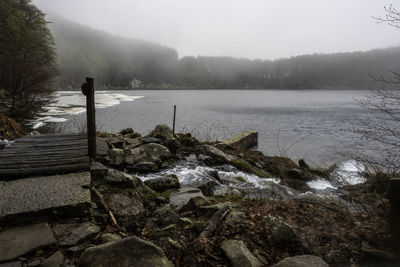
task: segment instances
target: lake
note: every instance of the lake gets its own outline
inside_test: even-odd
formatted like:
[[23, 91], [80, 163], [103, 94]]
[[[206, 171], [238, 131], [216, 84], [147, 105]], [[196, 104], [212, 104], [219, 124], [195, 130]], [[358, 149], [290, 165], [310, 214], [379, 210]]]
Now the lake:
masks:
[[[203, 140], [220, 140], [233, 136], [241, 131], [250, 130], [259, 131], [259, 145], [258, 149], [268, 155], [277, 155], [288, 156], [294, 159], [305, 158], [307, 162], [318, 164], [328, 161], [340, 162], [348, 159], [349, 156], [342, 153], [348, 150], [349, 145], [360, 140], [354, 131], [359, 127], [360, 122], [376, 118], [376, 114], [365, 110], [358, 106], [356, 101], [369, 93], [368, 91], [344, 90], [121, 90], [117, 91], [96, 92], [97, 115], [97, 126], [99, 131], [118, 131], [123, 128], [132, 127], [135, 131], [146, 134], [158, 124], [169, 124], [172, 128], [173, 114], [173, 105], [177, 106], [176, 128], [178, 132], [189, 132]], [[60, 101], [45, 114], [48, 121], [54, 121], [58, 122], [59, 131], [66, 132], [81, 131], [85, 124], [84, 99], [78, 91], [58, 92]], [[65, 122], [63, 118], [69, 118]]]

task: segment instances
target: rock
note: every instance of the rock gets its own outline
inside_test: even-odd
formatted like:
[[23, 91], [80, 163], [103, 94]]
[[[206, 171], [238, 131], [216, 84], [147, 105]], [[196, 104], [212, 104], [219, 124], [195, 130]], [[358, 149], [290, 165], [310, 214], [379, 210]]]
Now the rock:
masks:
[[131, 128], [127, 128], [120, 130], [119, 134], [124, 135], [126, 135], [134, 133], [134, 130]]
[[197, 188], [201, 190], [201, 191], [205, 196], [209, 196], [213, 195], [214, 190], [220, 185], [217, 182], [213, 181], [208, 181], [198, 186]]
[[304, 174], [301, 170], [293, 168], [287, 171], [287, 175], [289, 178], [296, 179], [302, 179]]
[[329, 267], [329, 265], [319, 257], [311, 255], [302, 255], [300, 256], [288, 257], [282, 260], [273, 266], [276, 267]]
[[310, 166], [306, 163], [304, 159], [299, 159], [298, 161], [298, 165], [302, 168], [308, 170], [310, 169]]
[[124, 162], [124, 152], [122, 149], [118, 148], [115, 148], [110, 150], [108, 155], [110, 159], [110, 165], [115, 166], [122, 166], [122, 165]]
[[233, 148], [237, 150], [246, 150], [250, 148], [255, 147], [258, 145], [258, 132], [254, 131], [245, 131], [247, 132], [242, 132], [224, 141], [223, 140], [223, 145], [225, 145]]
[[373, 248], [374, 247], [369, 246], [367, 242], [362, 242], [361, 250], [367, 257], [372, 259], [373, 260], [377, 260], [389, 262], [399, 262], [400, 264], [400, 258], [394, 255], [390, 252]]
[[330, 173], [338, 166], [335, 163], [331, 162], [326, 162], [317, 167], [312, 167], [310, 168], [310, 172], [318, 176], [325, 177], [329, 177]]
[[400, 204], [400, 178], [391, 178], [389, 181], [388, 192], [387, 197], [392, 201], [398, 204]]
[[142, 201], [137, 197], [129, 197], [121, 193], [120, 194], [116, 193], [111, 195], [108, 200], [107, 203], [109, 207], [115, 216], [120, 217], [134, 217], [144, 212], [144, 209]]
[[156, 172], [159, 168], [157, 164], [153, 162], [141, 162], [129, 167], [128, 165], [127, 169], [130, 171], [134, 172], [143, 173]]
[[209, 175], [209, 176], [217, 181], [222, 184], [223, 183], [220, 177], [219, 178], [219, 174], [217, 170], [209, 170], [211, 171], [207, 171], [207, 175]]
[[58, 241], [60, 246], [74, 246], [80, 243], [85, 240], [89, 239], [97, 235], [100, 231], [100, 227], [97, 226], [89, 222], [84, 223], [70, 224], [59, 224], [54, 227], [53, 231]]
[[177, 176], [173, 174], [169, 174], [169, 175], [148, 180], [147, 180], [143, 183], [153, 190], [157, 192], [162, 192], [166, 190], [173, 189], [178, 189], [182, 186], [181, 185]]
[[111, 148], [122, 149], [123, 149], [125, 144], [123, 138], [120, 136], [112, 136], [108, 138], [108, 143], [110, 144]]
[[117, 234], [110, 233], [106, 233], [106, 234], [101, 235], [100, 240], [101, 243], [113, 242], [116, 241], [121, 240], [121, 236], [120, 236]]
[[177, 134], [178, 136], [178, 140], [182, 146], [183, 145], [185, 147], [192, 148], [200, 143], [199, 142], [199, 141], [193, 137], [192, 137], [190, 133], [185, 133], [187, 134]]
[[207, 206], [211, 204], [209, 200], [208, 200], [202, 196], [198, 196], [191, 198], [188, 202], [188, 203], [181, 207], [180, 212], [191, 211], [195, 210], [201, 207], [202, 206]]
[[215, 196], [233, 196], [242, 197], [242, 194], [238, 189], [224, 186], [220, 186], [213, 191], [212, 195]]
[[262, 263], [248, 250], [246, 246], [242, 241], [236, 240], [228, 240], [223, 242], [222, 241], [221, 248], [222, 250], [228, 259], [232, 267], [257, 266], [262, 266]]
[[284, 200], [293, 198], [293, 195], [290, 193], [297, 192], [295, 191], [283, 186], [272, 181], [263, 181], [263, 184], [264, 188], [252, 188], [245, 191], [245, 196], [246, 198], [255, 199], [275, 199]]
[[[215, 165], [226, 164], [230, 162], [230, 158], [223, 152], [217, 148], [213, 146], [209, 145], [202, 145], [198, 147], [198, 158], [199, 160], [203, 160], [205, 164], [210, 165]], [[207, 157], [200, 157], [200, 155], [203, 155]]]
[[140, 147], [135, 147], [137, 148], [128, 148], [124, 149], [125, 161], [126, 165], [133, 165], [139, 162], [146, 160], [148, 156], [144, 149]]
[[170, 197], [170, 204], [179, 208], [188, 203], [191, 198], [199, 196], [203, 196], [203, 195], [200, 190], [196, 188], [186, 187], [184, 188], [182, 188], [175, 192], [171, 192]]
[[91, 204], [90, 190], [88, 188], [90, 184], [90, 172], [81, 172], [62, 175], [30, 178], [0, 183], [0, 222], [6, 224], [32, 223], [32, 221], [42, 221], [55, 214], [61, 217], [83, 217], [90, 214]]
[[144, 149], [148, 156], [149, 157], [153, 159], [157, 159], [161, 161], [168, 160], [172, 158], [172, 155], [168, 148], [162, 145], [154, 143], [148, 143], [150, 144], [145, 144], [141, 146], [140, 147]]
[[152, 216], [156, 218], [158, 223], [161, 227], [164, 226], [177, 223], [179, 219], [179, 217], [175, 211], [170, 207], [167, 205], [165, 205], [155, 210], [152, 214]]
[[163, 145], [167, 147], [173, 154], [176, 154], [177, 151], [181, 145], [179, 141], [178, 140], [174, 138], [171, 138], [163, 142]]
[[58, 241], [54, 237], [53, 233], [51, 229], [47, 223], [45, 224], [39, 224], [26, 226], [22, 226], [6, 229], [0, 232], [0, 262], [5, 261], [11, 260], [28, 253], [38, 249], [43, 248], [54, 244]]
[[271, 224], [271, 233], [275, 243], [278, 245], [286, 245], [290, 243], [295, 243], [299, 240], [298, 239], [297, 235], [290, 225], [272, 216], [269, 216], [265, 218], [266, 221]]
[[143, 144], [154, 143], [161, 144], [162, 142], [162, 140], [158, 138], [152, 137], [144, 137], [140, 138], [140, 140]]
[[53, 254], [48, 258], [41, 263], [41, 267], [58, 267], [63, 264], [64, 260], [64, 255], [59, 251], [57, 251], [57, 252]]
[[235, 167], [239, 170], [249, 173], [254, 174], [260, 177], [272, 177], [272, 175], [265, 171], [254, 166], [243, 160], [238, 159], [235, 159], [231, 160], [231, 165]]
[[79, 260], [79, 266], [88, 267], [96, 267], [117, 266], [121, 267], [144, 266], [170, 267], [174, 266], [165, 256], [163, 250], [150, 242], [141, 239], [135, 236], [116, 241], [107, 243], [94, 247], [88, 249], [83, 252]]
[[150, 137], [154, 137], [163, 140], [161, 141], [165, 141], [172, 138], [175, 138], [175, 134], [173, 133], [172, 129], [167, 126], [168, 125], [162, 124], [164, 125], [157, 125], [153, 131], [149, 134]]
[[113, 169], [107, 169], [106, 173], [103, 175], [96, 175], [94, 179], [92, 180], [97, 184], [105, 184], [109, 185], [123, 189], [131, 188], [133, 189], [138, 187], [142, 185], [143, 184], [140, 178], [132, 176], [126, 173]]
[[124, 138], [125, 144], [125, 148], [134, 148], [140, 146], [142, 143], [140, 139], [141, 138], [132, 138], [126, 137]]

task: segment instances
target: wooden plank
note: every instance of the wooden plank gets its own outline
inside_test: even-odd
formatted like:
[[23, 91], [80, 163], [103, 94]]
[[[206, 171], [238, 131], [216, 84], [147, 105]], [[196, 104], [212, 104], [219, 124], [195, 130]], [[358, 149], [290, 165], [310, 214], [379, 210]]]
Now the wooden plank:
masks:
[[[69, 148], [84, 148], [86, 147], [85, 144], [81, 143], [67, 143], [65, 144], [56, 144], [36, 145], [32, 145], [20, 146], [16, 146], [12, 149], [4, 150], [5, 151], [9, 151], [26, 150], [24, 151], [35, 150], [39, 151], [42, 150], [58, 149]], [[0, 151], [1, 154], [3, 152], [1, 151]]]
[[10, 157], [19, 158], [27, 158], [39, 156], [50, 156], [55, 155], [59, 156], [61, 155], [70, 156], [83, 155], [81, 154], [88, 155], [86, 149], [76, 149], [74, 150], [64, 150], [40, 151], [35, 153], [33, 152], [28, 152], [21, 155], [21, 153], [9, 153], [1, 154], [0, 156], [0, 160], [3, 159], [1, 158], [6, 159]]
[[9, 162], [0, 162], [0, 169], [7, 169], [31, 167], [49, 166], [53, 166], [66, 164], [75, 163], [80, 163], [89, 162], [89, 159], [87, 155], [82, 157], [67, 158], [53, 159], [49, 160], [37, 159], [24, 160]]
[[25, 158], [19, 157], [14, 157], [4, 158], [0, 158], [0, 164], [4, 164], [24, 161], [43, 161], [60, 160], [68, 158], [70, 159], [75, 158], [87, 157], [88, 156], [87, 153], [83, 153], [81, 154], [71, 155], [67, 155], [63, 154], [63, 155], [37, 156], [32, 156], [28, 158], [24, 157]]
[[12, 149], [16, 147], [36, 146], [40, 146], [57, 145], [76, 144], [86, 144], [86, 140], [82, 139], [84, 140], [72, 140], [60, 141], [56, 141], [50, 140], [46, 142], [29, 142], [15, 143], [12, 145], [6, 148], [7, 149]]
[[85, 136], [69, 136], [57, 137], [45, 136], [43, 137], [38, 138], [34, 137], [26, 137], [19, 139], [18, 139], [13, 143], [30, 142], [43, 142], [49, 140], [63, 141], [68, 140], [85, 140], [88, 138]]
[[55, 174], [61, 174], [73, 172], [88, 171], [89, 167], [88, 161], [87, 163], [83, 163], [66, 165], [60, 166], [42, 167], [38, 168], [20, 169], [0, 169], [0, 180], [11, 180], [17, 178], [27, 177], [40, 176]]

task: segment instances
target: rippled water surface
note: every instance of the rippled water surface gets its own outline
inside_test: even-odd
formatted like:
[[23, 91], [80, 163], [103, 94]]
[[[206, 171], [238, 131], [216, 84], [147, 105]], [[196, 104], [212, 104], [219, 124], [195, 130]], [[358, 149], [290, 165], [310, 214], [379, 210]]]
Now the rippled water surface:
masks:
[[[176, 127], [178, 131], [190, 132], [202, 139], [214, 140], [227, 138], [243, 130], [255, 130], [259, 132], [259, 145], [258, 149], [269, 155], [286, 155], [296, 159], [304, 157], [310, 162], [318, 164], [327, 161], [340, 162], [347, 159], [337, 151], [344, 151], [356, 136], [354, 132], [360, 121], [373, 119], [375, 115], [360, 108], [355, 100], [367, 95], [369, 91], [323, 90], [186, 90], [122, 90], [105, 92], [101, 97], [102, 102], [97, 104], [97, 125], [99, 130], [106, 131], [117, 131], [122, 128], [131, 127], [142, 134], [146, 134], [158, 124], [164, 123], [172, 126], [173, 106], [177, 104], [177, 114]], [[68, 121], [62, 123], [61, 131], [76, 131], [78, 124], [84, 125], [85, 113], [70, 114]], [[75, 104], [68, 107], [76, 111], [79, 103], [67, 94], [60, 93], [60, 95], [69, 97], [59, 102], [60, 107], [72, 100]], [[52, 109], [53, 113], [58, 112]]]

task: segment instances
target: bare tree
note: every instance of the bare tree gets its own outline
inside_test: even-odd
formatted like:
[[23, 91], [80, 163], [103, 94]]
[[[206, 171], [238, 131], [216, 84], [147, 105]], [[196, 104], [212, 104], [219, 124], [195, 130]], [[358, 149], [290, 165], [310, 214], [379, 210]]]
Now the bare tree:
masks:
[[[385, 172], [396, 174], [400, 173], [400, 79], [400, 72], [397, 70], [390, 70], [388, 76], [370, 77], [377, 83], [377, 87], [371, 90], [371, 94], [359, 100], [359, 104], [368, 111], [375, 113], [376, 117], [364, 122], [362, 126], [357, 131], [361, 134], [365, 141], [363, 144], [365, 150], [369, 150], [367, 154], [360, 156], [364, 161], [376, 171]], [[396, 28], [400, 28], [400, 11], [391, 5], [384, 8], [387, 14], [383, 17], [374, 17], [378, 23], [385, 23]]]

